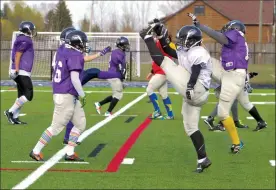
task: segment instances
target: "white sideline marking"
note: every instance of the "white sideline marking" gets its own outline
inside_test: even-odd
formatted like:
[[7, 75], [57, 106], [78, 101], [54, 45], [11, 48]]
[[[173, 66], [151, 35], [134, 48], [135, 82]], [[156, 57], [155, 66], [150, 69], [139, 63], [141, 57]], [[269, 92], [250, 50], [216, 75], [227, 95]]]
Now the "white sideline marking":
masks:
[[272, 167], [273, 165], [275, 168], [275, 160], [271, 160], [269, 161]]
[[[61, 160], [66, 153], [67, 149], [68, 149], [68, 145], [66, 146], [60, 150], [47, 161], [39, 167], [18, 184], [11, 189], [25, 189], [27, 188], [43, 175], [46, 171], [56, 164], [59, 160]], [[93, 126], [82, 133], [78, 140], [80, 142], [81, 142], [87, 137], [110, 121], [115, 118], [122, 113], [147, 96], [147, 94], [145, 93], [135, 99], [131, 102], [126, 105], [111, 116], [110, 116]]]
[[201, 116], [201, 119], [207, 119], [209, 117], [207, 116]]
[[[37, 164], [45, 163], [45, 161], [38, 161], [40, 162], [36, 161], [11, 161], [11, 163], [28, 163], [26, 164], [31, 163], [39, 163]], [[59, 164], [89, 164], [89, 162], [73, 162], [66, 161], [62, 162], [56, 162]]]
[[254, 118], [252, 117], [245, 117], [249, 120], [254, 120]]
[[[249, 93], [250, 96], [253, 96], [251, 95], [256, 96], [254, 95], [259, 96], [273, 96], [276, 94], [274, 93]], [[83, 92], [90, 93], [112, 93], [112, 91], [85, 91]], [[137, 92], [122, 92], [125, 94], [141, 94], [145, 93], [143, 91], [139, 92], [135, 91]], [[49, 92], [53, 93], [52, 92], [51, 90], [35, 90], [35, 92]], [[15, 92], [18, 90], [1, 90], [1, 92]], [[169, 92], [167, 93], [172, 94], [179, 95], [179, 93], [177, 92]], [[216, 93], [209, 93], [213, 95]]]
[[21, 114], [18, 115], [20, 116], [26, 116], [28, 114], [23, 113]]
[[[117, 117], [136, 117], [139, 115], [120, 115]], [[107, 116], [96, 114], [90, 114], [90, 116], [100, 116], [105, 117]]]
[[124, 158], [124, 161], [123, 159], [122, 164], [132, 165], [134, 162], [135, 158]]
[[272, 76], [274, 79], [275, 77], [275, 75], [271, 74], [269, 75]]

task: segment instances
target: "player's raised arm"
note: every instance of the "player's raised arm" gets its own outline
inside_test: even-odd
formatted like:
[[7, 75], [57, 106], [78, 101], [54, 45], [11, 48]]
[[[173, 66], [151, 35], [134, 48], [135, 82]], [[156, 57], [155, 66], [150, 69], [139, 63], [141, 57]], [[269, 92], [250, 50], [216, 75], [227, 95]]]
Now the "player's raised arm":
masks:
[[209, 27], [208, 27], [204, 25], [200, 24], [195, 15], [191, 13], [188, 13], [188, 16], [192, 18], [193, 22], [193, 24], [197, 27], [202, 31], [212, 38], [216, 40], [218, 42], [223, 45], [227, 45], [229, 43], [228, 40], [228, 39], [225, 35], [220, 32], [218, 32]]
[[109, 46], [105, 47], [104, 49], [97, 53], [92, 55], [84, 56], [84, 61], [87, 62], [91, 61], [99, 57], [103, 56], [109, 52], [111, 52], [111, 47]]

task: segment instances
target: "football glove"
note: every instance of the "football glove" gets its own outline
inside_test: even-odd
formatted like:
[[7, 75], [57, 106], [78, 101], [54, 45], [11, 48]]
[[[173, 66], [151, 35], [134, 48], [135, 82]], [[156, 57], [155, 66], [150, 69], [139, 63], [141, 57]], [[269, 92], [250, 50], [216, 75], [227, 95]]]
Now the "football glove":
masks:
[[245, 83], [244, 91], [246, 92], [247, 90], [248, 93], [252, 93], [253, 89], [247, 80]]
[[13, 80], [15, 80], [17, 77], [19, 73], [20, 72], [17, 71], [10, 73], [10, 78]]
[[86, 104], [86, 95], [83, 97], [79, 96], [79, 100], [81, 104], [82, 109]]
[[143, 29], [139, 32], [140, 37], [141, 37], [144, 41], [146, 37], [147, 38], [146, 36], [150, 37], [151, 35], [152, 37], [151, 33], [153, 29], [154, 26], [148, 26], [147, 28]]
[[103, 56], [109, 52], [111, 52], [111, 49], [113, 49], [109, 46], [105, 47], [100, 53], [100, 56]]
[[258, 75], [258, 73], [256, 72], [251, 72], [250, 71], [249, 76], [250, 79]]
[[188, 84], [186, 91], [186, 97], [190, 100], [193, 98], [194, 94], [194, 89], [195, 88], [191, 87], [192, 86]]
[[193, 23], [195, 26], [199, 26], [199, 22], [194, 14], [190, 13], [187, 14], [187, 15], [192, 18]]

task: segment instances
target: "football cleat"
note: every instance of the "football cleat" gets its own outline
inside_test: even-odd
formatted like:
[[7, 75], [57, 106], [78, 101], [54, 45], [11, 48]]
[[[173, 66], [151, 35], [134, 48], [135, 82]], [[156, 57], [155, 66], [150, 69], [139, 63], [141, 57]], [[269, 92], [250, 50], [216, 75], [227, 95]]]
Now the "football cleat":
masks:
[[215, 128], [213, 121], [214, 123], [214, 117], [210, 116], [208, 116], [208, 118], [203, 121], [208, 125], [210, 130], [213, 130], [211, 129]]
[[94, 104], [97, 112], [99, 114], [101, 114], [101, 106], [99, 102], [95, 102]]
[[104, 116], [108, 117], [112, 115], [112, 113], [107, 111], [106, 111], [104, 115]]
[[5, 112], [4, 110], [4, 114], [7, 118], [9, 123], [14, 124], [15, 124], [15, 120], [13, 118], [13, 113], [8, 111], [7, 109]]
[[66, 154], [65, 156], [65, 160], [68, 161], [84, 161], [84, 159], [80, 158], [75, 152], [74, 154], [70, 156]]
[[236, 145], [234, 143], [231, 147], [231, 151], [234, 155], [235, 154], [239, 153], [242, 148], [244, 147], [244, 143], [241, 141], [240, 140], [240, 144]]
[[164, 115], [163, 119], [166, 120], [174, 120], [174, 116], [172, 116]]
[[264, 121], [260, 121], [262, 122], [258, 122], [258, 124], [256, 128], [257, 129], [252, 130], [255, 131], [259, 131], [267, 127], [267, 123]]
[[31, 158], [37, 161], [44, 161], [43, 158], [43, 157], [42, 153], [36, 154], [35, 155], [33, 151], [31, 151], [29, 155]]
[[13, 119], [15, 123], [13, 124], [22, 125], [27, 125], [27, 123], [19, 120], [19, 118], [13, 118]]
[[237, 129], [238, 128], [250, 128], [248, 126], [243, 124], [241, 121], [242, 120], [239, 120], [234, 122]]
[[194, 171], [197, 173], [202, 173], [204, 170], [205, 169], [209, 167], [212, 163], [207, 157], [202, 163], [198, 163], [197, 166], [196, 170]]
[[225, 129], [222, 123], [220, 122], [219, 121], [218, 125], [213, 127], [213, 129], [209, 129], [210, 131], [219, 132], [225, 131]]
[[163, 119], [163, 117], [160, 111], [154, 111], [151, 116], [150, 118], [153, 119]]

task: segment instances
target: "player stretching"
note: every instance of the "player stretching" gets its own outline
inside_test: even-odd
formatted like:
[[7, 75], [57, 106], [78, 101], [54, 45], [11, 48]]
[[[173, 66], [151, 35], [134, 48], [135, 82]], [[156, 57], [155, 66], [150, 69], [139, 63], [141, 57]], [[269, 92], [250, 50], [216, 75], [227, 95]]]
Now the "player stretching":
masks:
[[54, 109], [52, 124], [43, 133], [35, 147], [30, 153], [30, 157], [37, 161], [42, 161], [43, 157], [41, 151], [50, 141], [52, 137], [58, 135], [64, 128], [70, 120], [75, 124], [71, 131], [67, 148], [66, 151], [65, 160], [70, 161], [83, 161], [83, 159], [79, 158], [74, 151], [78, 138], [84, 130], [86, 126], [86, 119], [83, 107], [86, 102], [86, 97], [81, 84], [80, 75], [84, 67], [84, 61], [83, 54], [88, 49], [87, 44], [88, 39], [85, 33], [81, 31], [76, 30], [69, 33], [66, 37], [66, 43], [64, 48], [59, 48], [56, 55], [56, 64], [54, 68], [54, 73], [52, 86], [53, 88], [53, 97], [55, 106]]
[[[152, 103], [154, 108], [154, 112], [152, 114], [151, 118], [154, 119], [158, 118], [163, 119], [171, 120], [175, 118], [174, 117], [171, 104], [172, 104], [170, 99], [168, 95], [168, 91], [167, 80], [164, 72], [153, 60], [152, 64], [152, 68], [151, 73], [148, 74], [147, 78], [149, 81], [146, 91]], [[163, 118], [162, 116], [159, 105], [157, 96], [154, 92], [157, 88], [163, 100], [163, 102], [167, 112], [167, 116], [166, 114]], [[169, 55], [164, 52], [159, 41], [155, 36], [154, 39], [158, 48], [160, 49], [164, 56], [171, 58]]]
[[18, 94], [14, 104], [10, 109], [5, 111], [4, 113], [11, 124], [28, 124], [19, 120], [19, 114], [21, 109], [26, 102], [32, 101], [33, 97], [33, 87], [31, 79], [31, 72], [33, 67], [34, 59], [34, 51], [32, 37], [36, 36], [35, 25], [31, 22], [27, 21], [23, 21], [19, 26], [19, 30], [20, 32], [15, 41], [13, 45], [12, 52], [12, 64], [10, 70], [10, 78], [14, 80], [17, 85], [17, 90]]
[[[164, 25], [160, 23], [156, 23], [156, 25], [143, 30], [140, 33], [141, 38], [144, 40], [149, 50], [151, 56], [157, 65], [161, 66], [165, 73], [168, 80], [183, 97], [182, 113], [183, 117], [184, 128], [188, 136], [190, 136], [197, 154], [198, 159], [196, 172], [201, 173], [203, 170], [211, 165], [211, 161], [207, 157], [204, 140], [204, 138], [198, 127], [200, 115], [201, 107], [207, 102], [209, 93], [208, 88], [209, 90], [211, 79], [211, 58], [208, 52], [201, 46], [202, 36], [201, 31], [197, 28], [193, 26], [183, 26], [178, 32], [176, 36], [177, 40], [176, 47], [171, 47], [172, 43], [170, 43], [168, 36], [168, 32]], [[148, 34], [153, 27], [159, 39], [164, 51], [173, 57], [178, 59], [179, 65], [175, 64], [171, 59], [163, 55], [154, 42], [153, 37]]]
[[257, 108], [249, 101], [248, 93], [243, 90], [245, 85], [246, 78], [248, 67], [248, 62], [249, 58], [248, 53], [248, 46], [246, 42], [244, 37], [246, 28], [244, 24], [238, 20], [234, 20], [229, 22], [222, 28], [221, 33], [217, 32], [206, 26], [199, 23], [196, 18], [197, 17], [190, 13], [187, 15], [192, 18], [194, 25], [221, 44], [222, 44], [222, 51], [221, 55], [222, 61], [222, 67], [214, 64], [213, 73], [214, 77], [222, 82], [222, 86], [218, 108], [218, 116], [222, 122], [225, 128], [228, 130], [232, 137], [233, 145], [232, 149], [235, 149], [234, 152], [238, 152], [241, 147], [239, 138], [233, 120], [229, 115], [229, 111], [231, 106], [236, 98], [237, 98], [240, 103], [244, 109], [248, 111], [251, 116], [257, 121], [257, 127], [253, 131], [258, 131], [267, 127], [267, 124], [262, 118], [258, 112]]
[[[105, 104], [110, 102], [109, 109], [105, 112], [104, 116], [110, 116], [112, 115], [112, 111], [116, 105], [123, 96], [123, 85], [122, 81], [125, 79], [126, 71], [126, 56], [125, 52], [127, 52], [130, 50], [130, 46], [129, 41], [126, 37], [121, 37], [116, 40], [116, 45], [117, 49], [113, 50], [112, 51], [109, 63], [109, 67], [108, 71], [103, 71], [99, 74], [101, 79], [107, 79], [111, 86], [113, 94], [112, 95], [107, 97], [101, 101], [93, 103], [95, 104], [96, 111], [100, 114], [101, 107]], [[117, 75], [117, 77], [110, 78], [110, 75]]]

